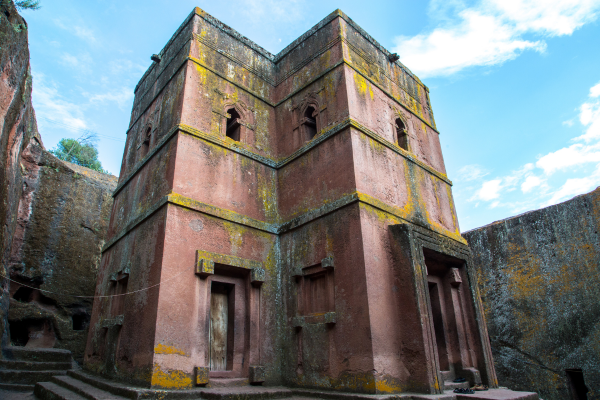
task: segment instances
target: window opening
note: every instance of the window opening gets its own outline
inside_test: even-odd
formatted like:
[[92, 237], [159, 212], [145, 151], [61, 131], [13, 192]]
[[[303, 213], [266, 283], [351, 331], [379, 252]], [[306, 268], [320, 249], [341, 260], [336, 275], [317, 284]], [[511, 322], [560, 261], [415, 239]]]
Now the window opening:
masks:
[[403, 121], [399, 118], [398, 117], [395, 121], [396, 134], [398, 146], [408, 151], [408, 136], [406, 127]]
[[78, 330], [78, 331], [87, 329], [89, 325], [90, 319], [90, 315], [84, 312], [80, 313], [77, 313], [72, 316], [73, 328], [73, 330]]
[[227, 118], [226, 132], [226, 136], [236, 141], [240, 141], [241, 131], [240, 114], [233, 108], [226, 111], [231, 116]]
[[567, 369], [566, 372], [568, 382], [570, 391], [571, 391], [572, 399], [577, 400], [587, 400], [587, 394], [589, 390], [585, 384], [583, 372], [581, 369]]
[[128, 279], [128, 275], [118, 280], [114, 283], [113, 292], [112, 294], [117, 296], [112, 297], [111, 310], [111, 314], [113, 317], [116, 316], [123, 315], [124, 311], [125, 295], [123, 294], [127, 293]]
[[308, 106], [304, 114], [303, 124], [307, 139], [307, 140], [311, 140], [315, 137], [317, 133], [316, 118], [316, 112], [314, 107]]
[[145, 133], [144, 142], [143, 140], [142, 147], [142, 157], [144, 157], [148, 154], [150, 145], [151, 129], [151, 127], [148, 127]]
[[304, 268], [301, 276], [296, 277], [299, 285], [298, 292], [298, 313], [301, 315], [311, 315], [331, 312], [335, 311], [334, 286], [334, 268], [323, 268], [321, 264], [315, 266]]

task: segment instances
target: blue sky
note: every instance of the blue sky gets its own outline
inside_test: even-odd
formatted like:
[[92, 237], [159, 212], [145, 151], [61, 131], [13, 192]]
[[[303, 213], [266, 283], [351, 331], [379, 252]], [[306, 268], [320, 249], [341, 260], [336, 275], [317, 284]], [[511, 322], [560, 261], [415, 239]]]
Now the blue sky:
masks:
[[22, 12], [28, 22], [33, 80], [33, 100], [43, 141], [49, 150], [63, 137], [77, 138], [85, 129], [98, 133], [99, 156], [105, 168], [118, 176], [136, 83], [150, 64], [150, 54], [158, 53], [194, 6], [198, 6], [273, 53], [279, 51], [335, 9], [339, 7], [386, 48], [399, 54], [402, 62], [428, 85], [449, 176], [454, 183], [453, 189], [461, 230], [465, 231], [514, 215], [563, 201], [596, 188], [600, 181], [600, 0], [500, 0], [360, 1], [232, 0], [225, 2], [197, 0], [166, 1], [148, 0], [112, 1], [41, 0], [42, 9]]

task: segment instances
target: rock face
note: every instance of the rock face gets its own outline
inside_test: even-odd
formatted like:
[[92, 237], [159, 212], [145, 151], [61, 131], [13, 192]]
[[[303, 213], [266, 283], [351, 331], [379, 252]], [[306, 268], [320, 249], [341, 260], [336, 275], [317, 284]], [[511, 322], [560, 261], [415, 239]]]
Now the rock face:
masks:
[[[33, 108], [31, 104], [31, 78], [29, 70], [29, 55], [26, 24], [10, 1], [1, 1], [0, 6], [0, 274], [6, 277], [8, 260], [13, 236], [17, 227], [17, 213], [23, 189], [23, 177], [27, 172], [22, 166], [22, 152], [30, 146], [42, 146], [38, 133]], [[0, 278], [2, 289], [0, 293], [0, 343], [3, 347], [8, 344], [7, 317], [9, 303], [8, 282], [4, 278]]]
[[10, 2], [2, 2], [0, 24], [0, 127], [1, 131], [0, 150], [0, 221], [2, 228], [0, 232], [0, 275], [11, 277], [12, 283], [2, 277], [2, 291], [0, 299], [0, 332], [2, 336], [2, 346], [53, 347], [71, 350], [75, 359], [82, 359], [91, 309], [97, 271], [112, 204], [112, 191], [116, 188], [117, 178], [59, 160], [44, 149], [38, 133], [31, 101], [31, 83], [26, 25]]
[[97, 271], [112, 205], [112, 192], [116, 186], [118, 178], [59, 160], [51, 154], [38, 147], [26, 154], [28, 174], [25, 179], [25, 186], [18, 215], [18, 226], [14, 236], [9, 265], [12, 281], [10, 287], [10, 306], [8, 318], [10, 329], [10, 339], [13, 345], [23, 345], [29, 347], [53, 347], [71, 350], [75, 359], [81, 360], [85, 346]]
[[464, 233], [471, 248], [474, 265], [478, 270], [480, 287], [499, 383], [517, 389], [537, 390], [541, 398], [552, 400], [569, 398], [571, 390], [585, 391], [585, 385], [590, 390], [587, 399], [600, 398], [600, 261], [599, 233], [600, 229], [600, 188], [592, 192], [563, 203], [524, 214]]

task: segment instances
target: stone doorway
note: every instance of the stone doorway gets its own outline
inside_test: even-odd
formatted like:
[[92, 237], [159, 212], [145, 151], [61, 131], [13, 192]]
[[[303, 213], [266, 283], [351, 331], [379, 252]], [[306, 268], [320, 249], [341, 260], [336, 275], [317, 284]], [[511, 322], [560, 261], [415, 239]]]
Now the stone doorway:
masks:
[[235, 285], [231, 285], [218, 282], [212, 282], [211, 293], [210, 326], [209, 335], [210, 349], [210, 371], [224, 371], [231, 370], [233, 363], [233, 328], [235, 324], [234, 318], [235, 304]]
[[214, 275], [209, 277], [210, 296], [208, 313], [209, 325], [208, 361], [210, 378], [242, 378], [248, 376], [249, 322], [250, 309], [248, 297], [250, 293], [249, 271], [239, 268], [219, 264], [215, 264]]
[[473, 327], [475, 323], [475, 314], [469, 298], [469, 284], [465, 268], [465, 264], [462, 260], [424, 248], [423, 251], [427, 273], [428, 293], [430, 305], [430, 324], [435, 345], [441, 375], [444, 381], [451, 381], [457, 378], [465, 378], [470, 384], [481, 383], [481, 378], [477, 366], [477, 358], [474, 350], [475, 342]]

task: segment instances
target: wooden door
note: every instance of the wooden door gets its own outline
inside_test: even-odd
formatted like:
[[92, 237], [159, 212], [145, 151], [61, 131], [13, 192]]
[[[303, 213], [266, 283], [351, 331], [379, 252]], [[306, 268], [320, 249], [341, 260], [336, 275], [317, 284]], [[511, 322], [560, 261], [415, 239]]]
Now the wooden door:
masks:
[[211, 291], [210, 331], [210, 369], [213, 371], [226, 371], [227, 366], [228, 310], [228, 296], [226, 287], [222, 285], [217, 285], [213, 284]]

